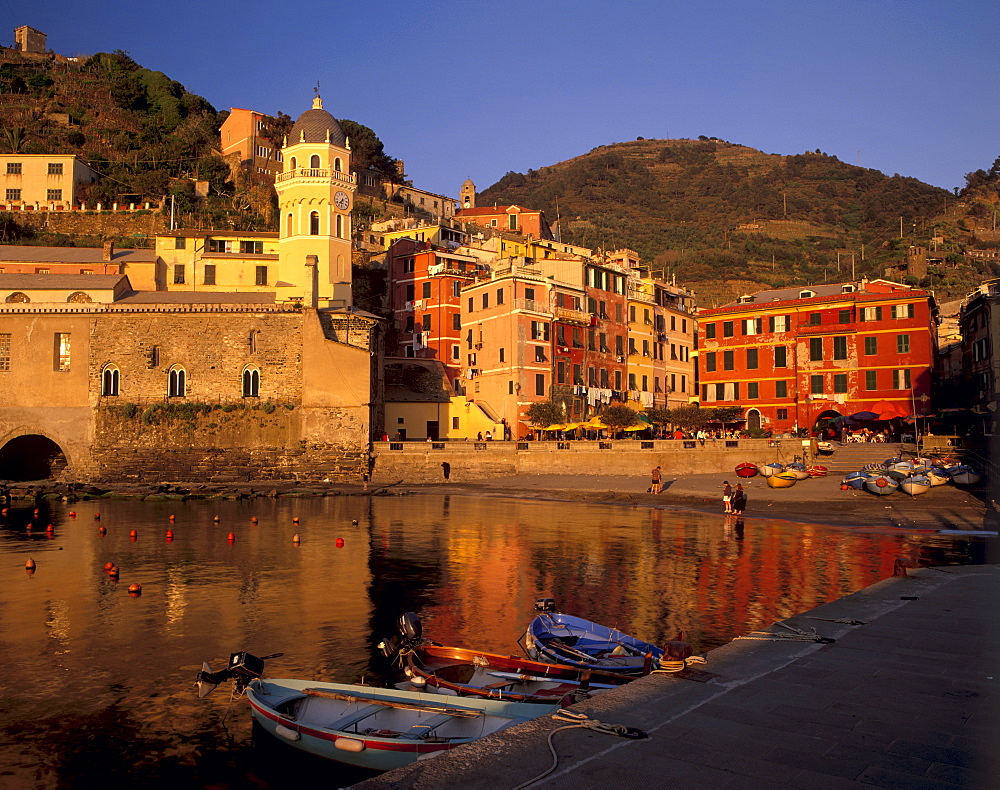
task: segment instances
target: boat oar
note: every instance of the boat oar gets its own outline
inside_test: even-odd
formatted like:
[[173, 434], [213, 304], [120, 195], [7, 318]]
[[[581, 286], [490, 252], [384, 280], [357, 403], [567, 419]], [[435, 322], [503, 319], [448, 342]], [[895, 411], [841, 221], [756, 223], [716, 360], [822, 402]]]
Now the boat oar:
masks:
[[[540, 682], [567, 683], [583, 685], [582, 681], [567, 679], [561, 679], [550, 676], [539, 676], [502, 672], [489, 672], [488, 674], [495, 677], [514, 679], [523, 682], [535, 681]], [[619, 685], [590, 683], [588, 687], [595, 688], [608, 689], [617, 687]]]
[[462, 717], [477, 717], [481, 715], [480, 711], [427, 704], [419, 704], [400, 701], [379, 699], [360, 694], [355, 694], [315, 688], [307, 688], [303, 690], [306, 695], [324, 698], [342, 700], [352, 702], [362, 702], [396, 708], [447, 714]]

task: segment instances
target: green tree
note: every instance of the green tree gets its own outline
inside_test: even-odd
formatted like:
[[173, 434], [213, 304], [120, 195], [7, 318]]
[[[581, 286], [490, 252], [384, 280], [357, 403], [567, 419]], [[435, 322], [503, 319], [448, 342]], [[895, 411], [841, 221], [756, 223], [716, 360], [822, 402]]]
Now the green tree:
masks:
[[647, 418], [658, 430], [661, 436], [665, 431], [667, 425], [673, 422], [672, 410], [661, 408], [654, 408], [646, 410], [645, 414]]
[[696, 405], [689, 405], [676, 408], [670, 411], [672, 424], [683, 430], [690, 431], [697, 430], [704, 427], [711, 418], [709, 410], [704, 410]]
[[531, 424], [540, 429], [544, 428], [550, 425], [562, 423], [565, 417], [563, 410], [562, 405], [552, 400], [545, 400], [531, 403], [526, 412], [526, 416]]
[[739, 406], [724, 406], [714, 408], [710, 410], [710, 420], [719, 421], [722, 425], [724, 430], [728, 424], [742, 418], [743, 412], [743, 408]]
[[609, 426], [617, 436], [623, 429], [634, 425], [640, 421], [637, 412], [624, 405], [613, 405], [604, 409], [599, 415], [602, 422]]
[[352, 163], [352, 168], [360, 172], [369, 168], [378, 172], [393, 183], [403, 183], [406, 177], [398, 170], [398, 161], [384, 152], [384, 145], [372, 129], [349, 119], [340, 119], [339, 123], [351, 145]]

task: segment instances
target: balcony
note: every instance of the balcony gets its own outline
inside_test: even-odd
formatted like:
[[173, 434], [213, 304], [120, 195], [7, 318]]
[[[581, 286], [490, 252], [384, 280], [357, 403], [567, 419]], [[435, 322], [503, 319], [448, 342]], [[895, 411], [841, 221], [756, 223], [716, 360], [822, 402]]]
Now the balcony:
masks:
[[514, 309], [534, 313], [548, 317], [552, 317], [552, 314], [545, 303], [537, 300], [522, 299], [514, 299]]
[[332, 171], [327, 168], [296, 168], [296, 169], [277, 174], [275, 180], [277, 184], [293, 178], [317, 178], [330, 179], [347, 184], [354, 184], [355, 180], [351, 174], [338, 171]]

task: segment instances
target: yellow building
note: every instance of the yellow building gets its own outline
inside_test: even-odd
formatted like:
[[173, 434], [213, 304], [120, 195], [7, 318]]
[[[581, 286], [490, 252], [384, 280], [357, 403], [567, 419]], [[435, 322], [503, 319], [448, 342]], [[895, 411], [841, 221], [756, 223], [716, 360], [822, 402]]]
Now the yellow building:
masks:
[[79, 188], [83, 185], [95, 182], [99, 175], [75, 155], [53, 154], [23, 154], [0, 154], [0, 177], [3, 181], [0, 191], [0, 210], [67, 210], [77, 205]]
[[322, 100], [317, 96], [311, 109], [303, 113], [294, 124], [282, 150], [283, 170], [276, 178], [275, 187], [278, 194], [280, 223], [278, 248], [277, 275], [279, 282], [293, 284], [292, 295], [305, 297], [307, 304], [335, 307], [351, 307], [351, 215], [356, 189], [355, 179], [350, 171], [351, 161], [349, 142], [336, 119], [322, 107]]
[[301, 279], [299, 284], [278, 280], [279, 238], [277, 233], [255, 232], [225, 232], [190, 230], [180, 230], [158, 234], [155, 239], [156, 267], [152, 281], [145, 277], [135, 281], [138, 289], [234, 292], [263, 291], [274, 292], [278, 301], [289, 301], [295, 296], [303, 297]]

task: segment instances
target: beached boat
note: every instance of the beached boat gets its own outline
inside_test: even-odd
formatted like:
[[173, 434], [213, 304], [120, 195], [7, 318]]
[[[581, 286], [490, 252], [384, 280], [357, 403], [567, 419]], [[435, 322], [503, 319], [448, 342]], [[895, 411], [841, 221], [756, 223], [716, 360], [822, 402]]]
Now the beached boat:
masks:
[[865, 481], [871, 477], [870, 473], [863, 471], [849, 472], [844, 478], [841, 484], [845, 484], [852, 488], [859, 490], [863, 488]]
[[465, 744], [506, 728], [553, 712], [559, 708], [559, 701], [548, 701], [544, 704], [466, 697], [443, 697], [437, 694], [296, 679], [258, 679], [249, 682], [246, 692], [254, 720], [277, 739], [311, 754], [372, 770], [387, 771]]
[[529, 623], [525, 636], [525, 650], [532, 659], [592, 670], [632, 675], [645, 675], [657, 667], [664, 653], [661, 648], [609, 627], [581, 618], [554, 611], [553, 599], [541, 599], [535, 603], [539, 613]]
[[880, 475], [874, 475], [864, 482], [865, 488], [870, 492], [882, 496], [891, 494], [896, 491], [899, 486], [899, 482], [888, 475], [882, 474]]
[[927, 469], [926, 474], [929, 479], [932, 486], [944, 485], [952, 481], [950, 477], [943, 468], [932, 466]]
[[930, 478], [926, 475], [918, 474], [913, 474], [903, 479], [899, 484], [899, 489], [912, 496], [916, 496], [928, 492], [932, 486]]
[[766, 478], [784, 471], [784, 465], [773, 462], [766, 464], [758, 465], [757, 469], [760, 475]]
[[785, 471], [794, 473], [798, 480], [803, 480], [810, 477], [807, 466], [799, 462], [794, 462], [786, 465]]
[[794, 471], [783, 471], [766, 478], [767, 485], [772, 488], [788, 488], [793, 486], [800, 479]]
[[808, 476], [812, 478], [826, 477], [828, 473], [828, 468], [820, 465], [814, 465], [807, 468]]
[[412, 688], [438, 694], [470, 696], [525, 702], [546, 702], [561, 701], [570, 705], [579, 699], [622, 684], [631, 680], [630, 676], [607, 672], [595, 672], [564, 664], [553, 664], [455, 647], [422, 644], [402, 651], [400, 655], [409, 684]]
[[971, 486], [975, 485], [981, 480], [981, 476], [970, 467], [966, 465], [961, 465], [956, 467], [950, 467], [947, 471], [953, 483], [960, 486]]
[[819, 441], [817, 444], [817, 452], [821, 455], [832, 455], [835, 451], [835, 447], [831, 442], [825, 441]]
[[738, 464], [735, 468], [736, 475], [742, 478], [750, 478], [758, 474], [758, 470], [757, 465], [749, 462], [745, 462]]

